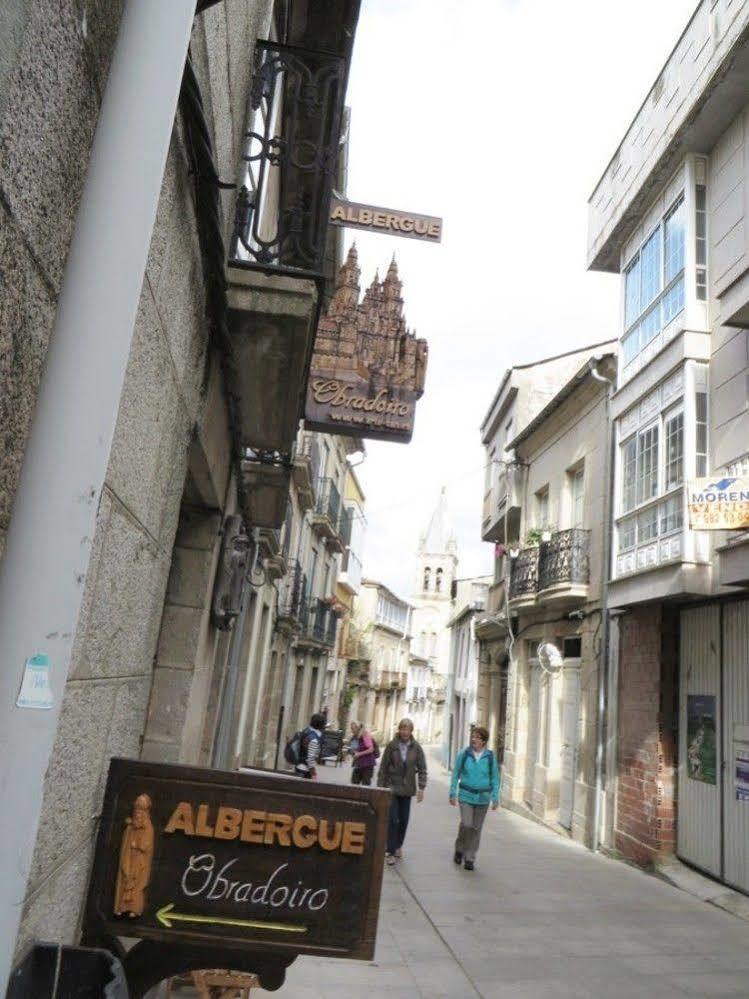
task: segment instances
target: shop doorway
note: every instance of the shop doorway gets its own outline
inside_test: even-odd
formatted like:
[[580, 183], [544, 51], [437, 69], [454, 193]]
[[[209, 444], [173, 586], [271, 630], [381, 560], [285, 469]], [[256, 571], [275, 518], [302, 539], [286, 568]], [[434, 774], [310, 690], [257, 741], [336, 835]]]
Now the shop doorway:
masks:
[[681, 611], [680, 646], [679, 740], [679, 801], [677, 839], [677, 852], [680, 857], [712, 875], [749, 894], [749, 599], [689, 608]]

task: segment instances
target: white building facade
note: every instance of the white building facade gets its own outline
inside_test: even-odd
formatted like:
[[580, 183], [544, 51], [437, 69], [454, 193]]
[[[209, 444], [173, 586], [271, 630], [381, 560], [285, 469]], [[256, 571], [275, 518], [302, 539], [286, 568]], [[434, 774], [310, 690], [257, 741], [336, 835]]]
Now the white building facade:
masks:
[[[749, 892], [749, 814], [736, 789], [735, 761], [749, 751], [749, 690], [746, 665], [749, 654], [749, 533], [689, 530], [686, 504], [688, 482], [707, 476], [720, 480], [749, 472], [749, 352], [747, 328], [749, 324], [749, 101], [747, 97], [749, 5], [722, 0], [702, 0], [607, 167], [589, 202], [589, 268], [619, 273], [622, 281], [618, 384], [612, 400], [615, 442], [614, 524], [609, 606], [621, 614], [612, 630], [612, 671], [609, 725], [613, 734], [607, 763], [617, 801], [604, 835], [626, 856], [647, 864], [670, 851], [718, 878]], [[697, 769], [689, 761], [704, 743], [710, 747]]]

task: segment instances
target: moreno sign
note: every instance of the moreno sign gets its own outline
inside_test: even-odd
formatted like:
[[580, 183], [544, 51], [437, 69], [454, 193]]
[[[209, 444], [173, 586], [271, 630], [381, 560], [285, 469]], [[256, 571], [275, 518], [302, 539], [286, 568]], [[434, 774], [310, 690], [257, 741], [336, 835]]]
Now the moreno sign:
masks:
[[735, 530], [749, 528], [749, 477], [717, 477], [696, 479], [688, 485], [689, 526], [695, 530]]
[[[383, 863], [388, 795], [380, 791], [313, 783], [267, 772], [238, 773], [116, 759], [111, 762], [86, 912], [85, 939], [102, 947], [121, 936], [159, 943], [158, 955], [176, 953], [187, 943], [199, 962], [202, 948], [209, 947], [213, 959], [209, 966], [242, 969], [236, 954], [245, 951], [244, 968], [262, 974], [262, 961], [253, 963], [252, 952], [278, 956], [283, 968], [300, 953], [364, 959], [373, 957]], [[139, 943], [124, 958], [125, 971], [137, 960]]]
[[443, 222], [441, 218], [353, 202], [334, 197], [331, 200], [329, 220], [331, 225], [357, 229], [410, 238], [435, 243], [441, 242]]

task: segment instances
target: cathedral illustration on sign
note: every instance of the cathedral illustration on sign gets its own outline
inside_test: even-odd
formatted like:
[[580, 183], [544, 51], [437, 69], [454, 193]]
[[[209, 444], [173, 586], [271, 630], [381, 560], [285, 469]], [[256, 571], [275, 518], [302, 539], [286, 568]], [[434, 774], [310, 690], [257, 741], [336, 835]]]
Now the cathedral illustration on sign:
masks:
[[408, 329], [403, 311], [402, 285], [394, 256], [383, 281], [376, 275], [360, 300], [360, 272], [356, 247], [352, 246], [336, 280], [336, 286], [325, 316], [319, 322], [311, 364], [306, 416], [307, 426], [341, 433], [345, 428], [336, 424], [351, 423], [358, 435], [400, 440], [409, 440], [413, 429], [415, 402], [423, 393], [428, 353], [427, 342]]

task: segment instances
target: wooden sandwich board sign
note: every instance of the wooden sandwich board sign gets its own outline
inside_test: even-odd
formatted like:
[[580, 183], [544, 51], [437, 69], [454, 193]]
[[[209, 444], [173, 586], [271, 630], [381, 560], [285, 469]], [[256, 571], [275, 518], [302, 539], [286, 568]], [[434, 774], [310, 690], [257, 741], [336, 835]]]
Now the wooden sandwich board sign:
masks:
[[[210, 966], [255, 971], [266, 989], [280, 986], [286, 966], [300, 954], [370, 960], [374, 953], [390, 794], [375, 789], [313, 782], [265, 771], [233, 772], [120, 759], [111, 760], [86, 909], [84, 939], [102, 946], [120, 937], [142, 939], [122, 960], [135, 995], [171, 974]], [[272, 966], [264, 981], [265, 964]]]

